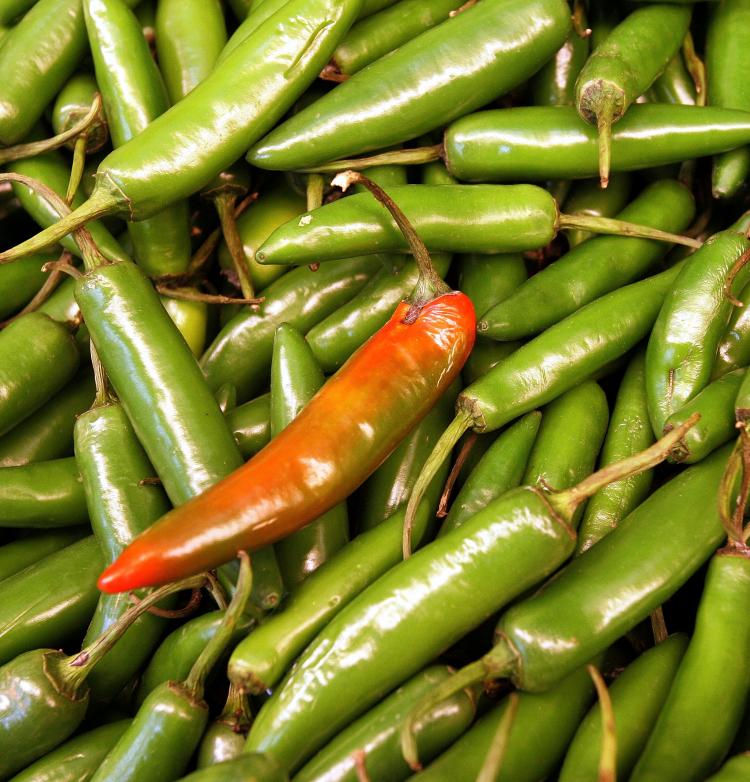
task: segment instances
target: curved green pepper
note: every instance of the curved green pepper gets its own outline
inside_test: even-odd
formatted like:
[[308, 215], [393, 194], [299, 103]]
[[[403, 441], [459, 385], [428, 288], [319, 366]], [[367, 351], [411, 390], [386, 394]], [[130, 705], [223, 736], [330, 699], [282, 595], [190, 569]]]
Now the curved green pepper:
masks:
[[197, 770], [185, 777], [181, 778], [179, 782], [288, 782], [288, 777], [272, 759], [262, 754], [252, 753], [206, 768]]
[[5, 579], [38, 562], [47, 556], [75, 542], [87, 534], [87, 530], [83, 527], [73, 527], [41, 532], [37, 534], [30, 535], [0, 546], [0, 581]]
[[270, 413], [270, 394], [265, 394], [227, 412], [225, 416], [237, 444], [244, 459], [248, 458], [262, 449], [271, 440]]
[[750, 773], [750, 752], [746, 752], [729, 759], [721, 768], [718, 772], [710, 777], [706, 782], [746, 782]]

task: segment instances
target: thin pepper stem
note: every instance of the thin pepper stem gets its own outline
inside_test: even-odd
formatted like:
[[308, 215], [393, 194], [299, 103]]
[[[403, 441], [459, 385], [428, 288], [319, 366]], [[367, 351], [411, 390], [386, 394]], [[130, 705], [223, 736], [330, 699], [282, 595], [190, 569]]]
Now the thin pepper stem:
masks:
[[229, 193], [219, 193], [213, 198], [219, 218], [223, 235], [231, 258], [234, 270], [239, 280], [240, 289], [245, 300], [254, 298], [254, 291], [243, 243], [238, 231], [234, 214], [235, 210], [236, 195]]
[[462, 446], [444, 486], [440, 499], [436, 516], [439, 518], [443, 518], [448, 515], [448, 505], [453, 488], [458, 477], [476, 442], [478, 436], [476, 432], [472, 432], [467, 438]]
[[412, 534], [417, 510], [425, 492], [440, 466], [448, 456], [461, 437], [472, 425], [472, 417], [468, 412], [460, 411], [443, 433], [425, 462], [412, 490], [405, 512], [402, 539], [402, 550], [404, 559], [408, 559], [412, 552]]
[[225, 613], [221, 624], [216, 633], [204, 648], [192, 667], [185, 681], [185, 688], [193, 694], [196, 699], [202, 700], [206, 678], [223, 653], [225, 648], [234, 632], [237, 622], [242, 616], [252, 588], [252, 571], [248, 554], [241, 550], [238, 554], [240, 561], [240, 568], [236, 591]]
[[598, 669], [593, 665], [587, 665], [587, 669], [594, 683], [600, 703], [602, 723], [602, 737], [598, 770], [598, 782], [616, 782], [616, 771], [617, 749], [615, 717], [610, 696], [605, 682]]
[[611, 101], [604, 101], [600, 107], [596, 117], [597, 121], [599, 164], [600, 185], [602, 189], [606, 189], [609, 183], [611, 162], [611, 143], [613, 116], [614, 110]]
[[559, 214], [558, 229], [576, 228], [594, 232], [594, 233], [657, 240], [676, 244], [698, 249], [702, 246], [702, 242], [694, 238], [624, 221], [599, 216], [580, 214]]
[[10, 318], [4, 321], [0, 322], [0, 328], [3, 328], [24, 315], [35, 311], [46, 301], [59, 285], [64, 274], [62, 267], [76, 268], [71, 265], [72, 256], [68, 250], [63, 251], [58, 260], [54, 261], [54, 266], [45, 263], [41, 270], [45, 272], [50, 271], [51, 272], [39, 290], [29, 302], [18, 312]]
[[411, 306], [403, 322], [408, 324], [415, 321], [421, 309], [425, 304], [438, 296], [451, 291], [436, 272], [427, 248], [401, 209], [381, 187], [360, 172], [346, 171], [339, 174], [333, 179], [332, 184], [341, 188], [345, 191], [353, 184], [360, 184], [367, 188], [380, 203], [388, 210], [407, 241], [419, 270], [419, 278], [410, 298]]
[[[74, 214], [62, 198], [53, 190], [39, 181], [25, 175], [9, 172], [2, 172], [0, 176], [0, 181], [17, 181], [39, 195], [51, 205], [63, 218], [54, 225], [59, 225]], [[78, 245], [83, 257], [85, 268], [90, 269], [109, 263], [99, 250], [89, 232], [81, 224], [72, 228]], [[0, 258], [0, 263], [9, 262], [19, 255], [9, 259], [4, 259], [7, 253], [1, 253]], [[29, 243], [25, 242], [8, 252], [14, 252]], [[35, 240], [42, 236], [44, 231], [33, 238]], [[67, 231], [57, 238], [61, 238], [71, 231]], [[45, 243], [36, 249], [48, 245], [46, 241]]]
[[200, 588], [205, 583], [205, 575], [198, 575], [190, 578], [168, 584], [155, 590], [124, 612], [121, 617], [88, 646], [75, 655], [66, 658], [63, 668], [65, 684], [75, 691], [81, 686], [91, 670], [123, 635], [137, 618], [151, 607], [172, 593], [186, 589]]
[[650, 621], [655, 643], [656, 645], [665, 641], [668, 637], [668, 631], [662, 607], [660, 605], [650, 613]]
[[70, 206], [74, 199], [80, 185], [84, 172], [88, 139], [88, 134], [83, 134], [76, 139], [70, 175], [65, 198], [65, 202]]
[[48, 139], [28, 143], [0, 149], [0, 165], [13, 161], [26, 158], [34, 157], [49, 151], [55, 150], [81, 135], [87, 135], [89, 129], [100, 116], [102, 109], [102, 100], [100, 95], [96, 93], [90, 109], [81, 119], [67, 130]]
[[90, 343], [90, 351], [96, 391], [94, 407], [99, 407], [107, 405], [111, 403], [112, 399], [107, 376], [99, 358], [96, 348], [92, 340]]
[[511, 730], [519, 705], [519, 694], [515, 692], [508, 696], [507, 708], [500, 721], [492, 741], [489, 751], [477, 777], [476, 782], [494, 782], [499, 776], [507, 747]]
[[665, 460], [690, 428], [700, 420], [700, 414], [695, 412], [688, 419], [665, 435], [648, 448], [639, 453], [607, 466], [590, 475], [574, 487], [564, 491], [547, 495], [547, 500], [556, 512], [567, 521], [572, 519], [578, 506], [598, 491], [611, 483], [627, 478], [652, 468]]
[[256, 306], [261, 304], [265, 301], [265, 297], [246, 298], [234, 297], [212, 294], [206, 294], [194, 289], [174, 288], [168, 285], [157, 285], [155, 287], [158, 293], [166, 297], [181, 300], [223, 305], [233, 305], [237, 304], [244, 305]]
[[323, 202], [325, 181], [323, 177], [318, 174], [309, 174], [307, 178], [306, 195], [306, 208], [308, 212], [321, 206]]
[[329, 62], [322, 70], [319, 75], [320, 79], [337, 83], [341, 83], [349, 79], [349, 76], [341, 72], [339, 68], [334, 62]]
[[582, 0], [575, 0], [573, 7], [573, 11], [571, 18], [573, 30], [577, 36], [584, 39], [590, 37], [593, 31], [587, 25], [586, 20], [585, 7]]
[[[736, 519], [736, 513], [741, 507], [741, 502], [738, 496], [736, 488], [737, 481], [741, 475], [744, 481], [745, 473], [742, 456], [742, 438], [738, 437], [726, 465], [719, 487], [719, 513], [722, 525], [730, 542], [735, 542], [741, 539], [737, 534]], [[743, 423], [737, 423], [741, 432], [744, 427]], [[744, 507], [740, 511], [744, 516]]]
[[431, 146], [400, 150], [396, 150], [362, 158], [344, 159], [301, 170], [301, 173], [333, 173], [345, 170], [356, 171], [383, 165], [420, 165], [442, 159], [443, 153], [443, 144], [437, 144]]
[[707, 87], [706, 68], [704, 63], [696, 52], [693, 39], [692, 34], [688, 31], [683, 42], [682, 49], [683, 57], [688, 71], [693, 80], [696, 91], [696, 106], [705, 106], [707, 98]]
[[740, 272], [747, 264], [750, 259], [750, 247], [741, 254], [728, 273], [726, 278], [723, 291], [725, 297], [734, 307], [744, 307], [743, 302], [736, 298], [732, 291], [733, 284], [737, 276]]

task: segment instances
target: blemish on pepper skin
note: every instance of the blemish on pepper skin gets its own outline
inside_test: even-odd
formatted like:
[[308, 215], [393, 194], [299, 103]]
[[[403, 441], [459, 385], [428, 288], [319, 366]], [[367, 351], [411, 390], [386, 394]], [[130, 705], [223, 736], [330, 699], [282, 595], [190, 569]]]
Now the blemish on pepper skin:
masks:
[[308, 225], [312, 222], [313, 218], [312, 215], [308, 214], [301, 217], [298, 223], [298, 227], [302, 227]]

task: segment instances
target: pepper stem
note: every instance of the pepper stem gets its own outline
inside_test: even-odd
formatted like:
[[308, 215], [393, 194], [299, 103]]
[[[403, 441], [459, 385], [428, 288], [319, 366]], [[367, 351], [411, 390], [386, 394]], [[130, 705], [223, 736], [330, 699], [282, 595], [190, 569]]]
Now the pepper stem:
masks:
[[307, 176], [306, 195], [306, 210], [311, 211], [321, 206], [323, 202], [325, 181], [323, 177], [318, 174], [311, 174]]
[[[58, 242], [67, 235], [80, 229], [88, 222], [113, 212], [116, 204], [111, 197], [103, 193], [98, 196], [94, 193], [90, 198], [73, 211], [69, 213], [69, 208], [62, 212], [65, 216], [29, 239], [5, 251], [0, 254], [0, 264], [8, 263], [22, 257], [42, 250]], [[20, 175], [5, 172], [0, 175], [0, 181], [19, 181], [41, 193], [41, 189], [35, 181]]]
[[42, 237], [52, 228], [57, 228], [78, 213], [86, 204], [74, 212], [56, 192], [41, 182], [25, 175], [8, 172], [0, 173], [0, 181], [17, 181], [39, 195], [45, 200], [62, 216], [61, 220], [25, 242], [12, 249], [0, 254], [0, 264], [9, 262], [21, 256], [41, 249], [52, 242], [62, 238], [71, 231], [75, 233], [76, 241], [82, 254], [85, 267], [89, 269], [108, 263], [97, 247], [90, 233], [83, 226], [83, 221], [71, 227], [52, 240], [41, 241]]
[[599, 216], [580, 214], [559, 214], [558, 230], [573, 228], [594, 232], [592, 233], [642, 238], [663, 241], [698, 249], [702, 246], [702, 242], [694, 238], [624, 221]]
[[238, 554], [240, 561], [239, 574], [236, 591], [225, 613], [221, 624], [216, 633], [204, 648], [192, 667], [185, 681], [185, 688], [193, 694], [195, 698], [201, 700], [203, 696], [205, 681], [209, 673], [223, 653], [235, 630], [236, 624], [242, 616], [252, 589], [252, 572], [249, 555], [241, 550]]
[[572, 519], [578, 506], [598, 491], [611, 483], [618, 481], [652, 468], [666, 459], [670, 454], [673, 448], [684, 436], [686, 432], [700, 420], [700, 414], [696, 412], [644, 451], [607, 466], [590, 475], [571, 489], [548, 495], [547, 500], [556, 512], [568, 522]]
[[380, 203], [388, 210], [407, 241], [419, 270], [419, 278], [410, 299], [412, 305], [403, 322], [409, 324], [415, 321], [421, 309], [425, 304], [438, 296], [451, 291], [435, 270], [428, 249], [401, 209], [380, 186], [361, 173], [353, 171], [346, 171], [337, 175], [332, 181], [332, 185], [340, 187], [345, 191], [353, 184], [360, 184], [367, 188]]
[[417, 510], [424, 494], [440, 466], [448, 456], [461, 437], [472, 426], [472, 417], [468, 412], [460, 411], [443, 433], [425, 462], [412, 490], [405, 512], [402, 540], [403, 559], [408, 559], [412, 552], [412, 535]]
[[66, 204], [71, 205], [78, 190], [83, 175], [85, 164], [88, 139], [88, 134], [84, 133], [78, 137], [75, 144], [70, 176], [66, 192], [65, 200]]
[[221, 713], [216, 721], [222, 723], [229, 725], [235, 733], [247, 735], [252, 722], [252, 714], [249, 707], [248, 698], [241, 688], [232, 682], [230, 682], [227, 698], [225, 705]]
[[333, 173], [345, 170], [357, 171], [384, 165], [420, 165], [442, 159], [443, 153], [443, 144], [409, 149], [396, 150], [362, 158], [344, 159], [306, 169], [301, 169], [301, 173]]
[[594, 683], [597, 693], [601, 710], [602, 730], [602, 736], [598, 772], [598, 782], [616, 782], [616, 766], [617, 754], [615, 720], [614, 712], [610, 696], [605, 682], [599, 670], [593, 665], [589, 664], [587, 670]]
[[[738, 423], [737, 427], [740, 433], [729, 459], [721, 481], [719, 492], [719, 514], [730, 546], [745, 548], [750, 533], [750, 525], [744, 526], [745, 510], [750, 492], [750, 436], [745, 423]], [[739, 492], [737, 488], [737, 482], [740, 478]]]
[[75, 655], [65, 658], [60, 668], [60, 675], [68, 691], [76, 692], [80, 689], [91, 670], [125, 633], [137, 618], [151, 607], [172, 593], [188, 589], [201, 588], [205, 582], [205, 575], [199, 575], [160, 587], [144, 597], [123, 613], [121, 617], [88, 646]]
[[219, 218], [224, 238], [229, 251], [233, 266], [238, 278], [243, 298], [248, 299], [254, 298], [254, 291], [243, 243], [238, 231], [235, 216], [235, 209], [236, 195], [232, 193], [219, 193], [213, 198]]
[[697, 54], [695, 48], [692, 34], [688, 31], [683, 42], [682, 49], [682, 53], [686, 67], [690, 75], [693, 80], [696, 92], [696, 106], [706, 106], [707, 84], [706, 68], [704, 63]]
[[5, 164], [12, 161], [33, 157], [57, 149], [78, 136], [85, 135], [93, 123], [98, 119], [102, 109], [102, 97], [97, 93], [88, 112], [76, 123], [67, 130], [50, 138], [0, 149], [0, 164]]
[[477, 777], [476, 782], [494, 782], [499, 776], [509, 739], [511, 730], [519, 705], [519, 694], [515, 692], [509, 695], [507, 701], [507, 707], [500, 721], [488, 753]]
[[516, 655], [506, 641], [502, 641], [480, 659], [465, 666], [450, 677], [444, 680], [422, 698], [417, 703], [407, 716], [401, 728], [400, 741], [403, 757], [413, 771], [419, 771], [422, 767], [419, 761], [416, 740], [416, 723], [432, 709], [464, 688], [468, 688], [488, 680], [508, 677], [513, 673], [516, 663]]
[[90, 343], [90, 351], [96, 391], [94, 406], [98, 407], [106, 405], [111, 401], [111, 395], [107, 376], [99, 358], [96, 348], [92, 340]]
[[612, 128], [614, 108], [610, 101], [603, 101], [602, 105], [596, 115], [597, 123], [598, 141], [600, 185], [602, 189], [607, 189], [609, 182], [611, 159], [611, 144]]

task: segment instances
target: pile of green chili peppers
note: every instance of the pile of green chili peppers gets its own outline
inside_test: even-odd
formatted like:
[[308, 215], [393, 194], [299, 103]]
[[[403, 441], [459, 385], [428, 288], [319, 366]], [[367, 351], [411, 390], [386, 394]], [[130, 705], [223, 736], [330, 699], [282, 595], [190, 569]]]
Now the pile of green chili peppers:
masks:
[[[535, 782], [750, 782], [750, 241], [750, 0], [0, 0], [0, 781], [27, 782]], [[223, 563], [217, 537], [195, 520], [195, 567], [178, 581], [117, 593], [101, 592], [96, 582], [151, 525], [210, 490], [220, 506], [224, 481], [279, 437], [287, 460], [263, 469], [293, 483], [303, 471], [310, 498], [336, 483], [348, 488], [290, 532], [268, 535]], [[477, 317], [461, 372], [434, 401], [365, 481], [326, 472], [332, 453], [295, 463], [288, 432], [341, 432], [330, 448], [356, 465], [426, 389], [424, 349], [406, 328], [451, 288], [469, 299]], [[341, 422], [296, 420], [317, 394], [336, 394], [352, 366], [383, 392], [364, 400], [340, 395]], [[392, 328], [395, 378], [361, 357]], [[447, 335], [436, 335], [434, 349], [455, 369]], [[395, 326], [391, 317], [405, 299], [412, 306]]]

